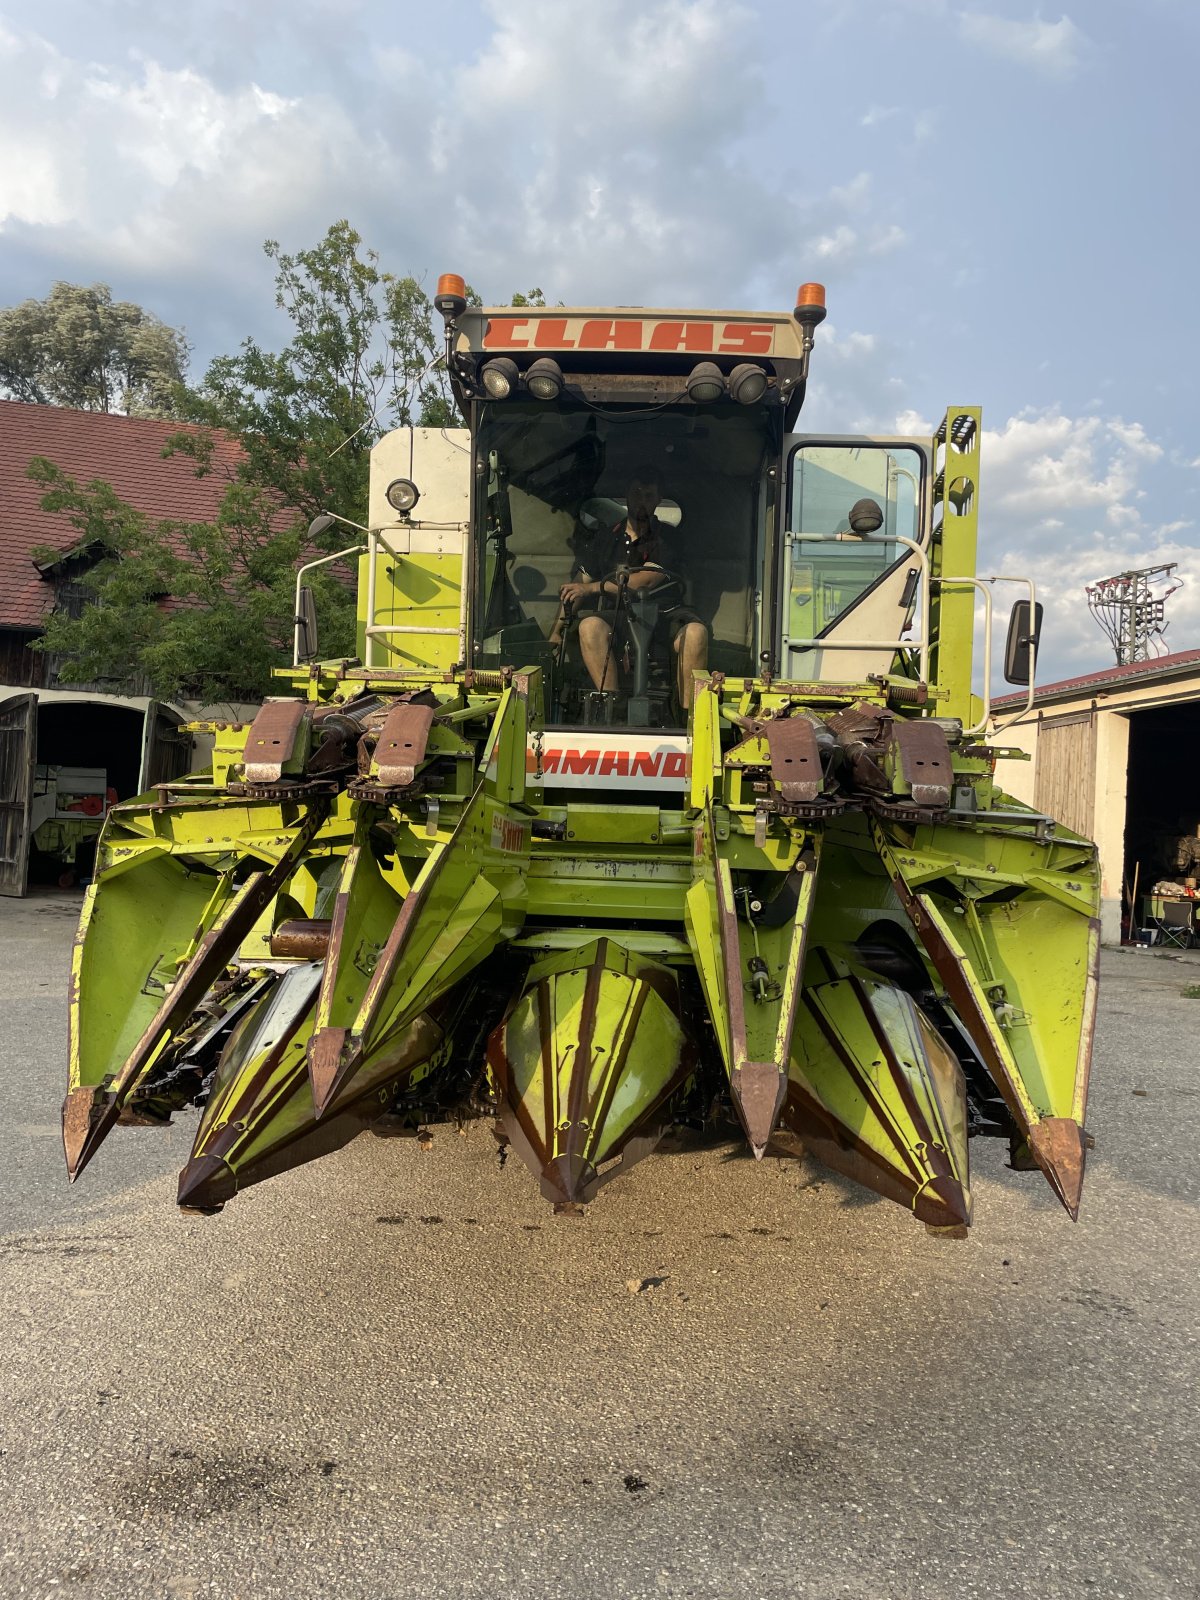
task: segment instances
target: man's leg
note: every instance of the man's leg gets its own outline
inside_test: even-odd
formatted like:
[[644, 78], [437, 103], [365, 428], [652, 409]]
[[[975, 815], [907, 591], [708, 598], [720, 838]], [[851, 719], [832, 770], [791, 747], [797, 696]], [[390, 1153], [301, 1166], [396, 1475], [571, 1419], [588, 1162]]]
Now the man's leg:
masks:
[[704, 670], [707, 664], [708, 630], [701, 622], [689, 621], [679, 628], [675, 636], [674, 645], [678, 660], [678, 690], [681, 707], [686, 711], [691, 709], [693, 694], [693, 672]]
[[595, 688], [612, 691], [618, 688], [617, 666], [614, 653], [610, 650], [611, 628], [604, 620], [594, 614], [580, 618], [578, 636], [581, 656]]

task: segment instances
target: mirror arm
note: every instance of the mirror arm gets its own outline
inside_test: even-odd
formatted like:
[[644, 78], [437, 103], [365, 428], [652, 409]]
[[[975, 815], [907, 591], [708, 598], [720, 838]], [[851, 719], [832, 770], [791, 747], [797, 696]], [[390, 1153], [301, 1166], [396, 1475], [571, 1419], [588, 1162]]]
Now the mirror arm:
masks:
[[361, 553], [368, 547], [361, 543], [306, 563], [297, 569], [294, 607], [294, 615], [297, 620], [294, 624], [293, 667], [300, 666], [300, 656], [299, 621], [301, 609], [301, 592], [303, 576], [310, 571], [331, 562]]

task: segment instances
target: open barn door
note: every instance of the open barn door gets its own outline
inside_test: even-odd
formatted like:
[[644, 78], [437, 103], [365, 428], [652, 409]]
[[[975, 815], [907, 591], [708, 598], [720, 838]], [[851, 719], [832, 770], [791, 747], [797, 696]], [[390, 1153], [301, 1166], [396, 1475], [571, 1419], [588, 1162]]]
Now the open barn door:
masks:
[[38, 703], [36, 694], [27, 693], [0, 700], [0, 895], [21, 896], [26, 895], [33, 783], [37, 752], [37, 729]]
[[157, 784], [171, 781], [189, 772], [192, 746], [191, 736], [182, 731], [179, 715], [160, 702], [151, 699], [145, 713], [138, 793], [146, 793]]

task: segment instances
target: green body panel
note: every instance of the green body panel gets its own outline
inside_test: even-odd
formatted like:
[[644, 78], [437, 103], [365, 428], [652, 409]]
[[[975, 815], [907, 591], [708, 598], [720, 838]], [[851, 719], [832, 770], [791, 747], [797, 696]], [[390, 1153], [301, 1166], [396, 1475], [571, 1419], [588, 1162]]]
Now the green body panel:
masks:
[[[979, 407], [950, 407], [938, 436], [931, 520], [937, 535], [930, 545], [930, 568], [934, 579], [974, 578], [976, 571], [980, 493], [980, 454], [983, 416]], [[976, 591], [970, 585], [952, 584], [935, 590], [937, 600], [931, 644], [930, 675], [938, 693], [940, 713], [974, 723], [975, 705], [971, 690]]]
[[[917, 648], [878, 640], [880, 672], [805, 682], [700, 671], [685, 729], [664, 724], [680, 784], [621, 783], [613, 756], [594, 783], [565, 784], [542, 750], [565, 726], [554, 718], [556, 658], [543, 639], [527, 665], [472, 671], [464, 665], [463, 581], [472, 564], [437, 523], [388, 526], [361, 564], [359, 658], [284, 672], [303, 709], [293, 733], [275, 723], [217, 727], [212, 771], [111, 811], [74, 951], [65, 1146], [75, 1177], [118, 1120], [162, 1123], [188, 1104], [201, 1106], [201, 1123], [179, 1185], [180, 1204], [216, 1210], [241, 1188], [335, 1149], [361, 1130], [412, 1131], [437, 1116], [489, 1115], [556, 1205], [578, 1207], [674, 1126], [741, 1127], [754, 1154], [810, 1152], [939, 1229], [961, 1230], [971, 1219], [968, 1135], [1007, 1136], [1016, 1167], [1039, 1167], [1072, 1216], [1079, 1206], [1098, 938], [1095, 848], [1004, 796], [994, 783], [996, 753], [970, 734], [973, 587], [978, 517], [980, 412], [960, 406], [918, 456], [936, 468], [917, 496], [930, 584], [927, 677]], [[794, 629], [844, 620], [901, 571], [876, 551], [830, 542], [809, 563], [825, 587], [781, 597]], [[501, 575], [504, 529], [487, 524], [485, 571]], [[511, 492], [527, 511], [545, 464], [539, 456]], [[544, 522], [549, 546], [571, 519], [552, 506]], [[767, 521], [785, 509], [773, 486], [762, 500]], [[612, 730], [600, 721], [582, 730], [599, 749]], [[525, 593], [546, 607], [524, 567]], [[593, 440], [575, 464], [599, 461]]]
[[[462, 557], [450, 552], [396, 554], [384, 547], [375, 556], [375, 627], [405, 629], [401, 632], [376, 634], [369, 643], [365, 634], [370, 562], [364, 557], [359, 564], [358, 620], [356, 646], [359, 659], [376, 667], [395, 670], [450, 669], [460, 655]], [[398, 566], [404, 571], [402, 584], [395, 581]]]
[[971, 1221], [966, 1086], [960, 1066], [921, 1010], [901, 988], [879, 982], [858, 965], [821, 950], [798, 1015], [782, 1123], [831, 1166], [905, 1204], [930, 1225], [954, 1227]]
[[629, 1164], [632, 1140], [639, 1139], [643, 1155], [658, 1136], [654, 1121], [690, 1073], [688, 1039], [678, 1013], [678, 982], [668, 970], [604, 936], [570, 951], [546, 956], [530, 967], [522, 994], [493, 1037], [489, 1055], [499, 1094], [501, 1122], [514, 1146], [540, 1180], [544, 1195], [560, 1203], [577, 1204], [590, 1198], [603, 1179], [605, 1165], [623, 1154], [622, 1168]]

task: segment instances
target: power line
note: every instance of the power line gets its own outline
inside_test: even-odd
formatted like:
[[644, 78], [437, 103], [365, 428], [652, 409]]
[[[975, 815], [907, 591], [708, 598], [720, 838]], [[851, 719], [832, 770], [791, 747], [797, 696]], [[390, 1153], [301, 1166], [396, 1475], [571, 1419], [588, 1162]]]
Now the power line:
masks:
[[1114, 646], [1118, 665], [1135, 663], [1166, 653], [1164, 612], [1166, 600], [1182, 586], [1182, 581], [1171, 577], [1178, 564], [1173, 563], [1142, 569], [1130, 570], [1085, 586], [1089, 609]]

